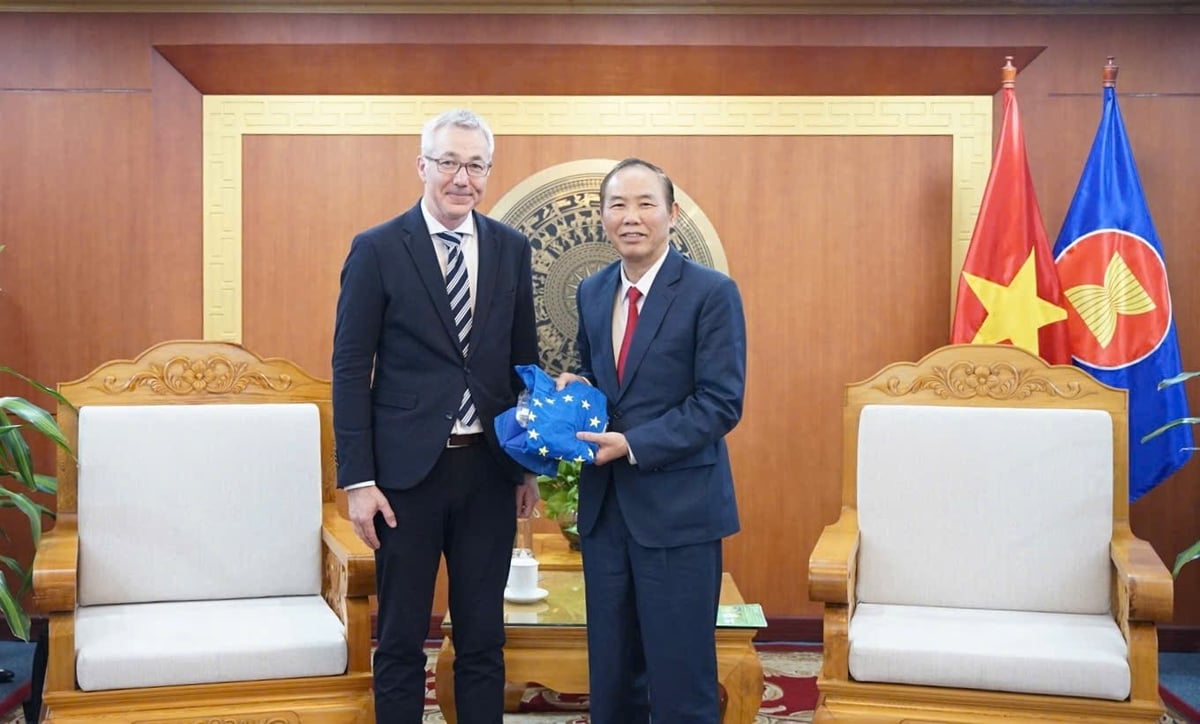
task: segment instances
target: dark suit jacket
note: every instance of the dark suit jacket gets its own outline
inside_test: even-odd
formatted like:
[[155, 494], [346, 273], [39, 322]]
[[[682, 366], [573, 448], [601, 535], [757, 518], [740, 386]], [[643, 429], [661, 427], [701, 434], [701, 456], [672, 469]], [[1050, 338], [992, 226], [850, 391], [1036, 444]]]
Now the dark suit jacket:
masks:
[[517, 483], [521, 469], [500, 450], [493, 428], [493, 417], [514, 405], [522, 384], [514, 371], [514, 365], [538, 363], [531, 271], [531, 248], [524, 234], [478, 213], [474, 213], [479, 255], [469, 356], [464, 361], [452, 319], [444, 279], [419, 203], [404, 214], [355, 236], [343, 268], [336, 317], [332, 357], [334, 421], [340, 487], [373, 479], [382, 488], [411, 489], [426, 476], [444, 450], [465, 388], [468, 384], [492, 451]]
[[612, 339], [614, 298], [620, 287], [620, 262], [615, 262], [582, 282], [578, 290], [580, 372], [604, 392], [609, 400], [610, 430], [624, 433], [639, 464], [632, 466], [624, 458], [599, 467], [584, 466], [580, 484], [579, 531], [586, 536], [593, 528], [608, 485], [614, 485], [627, 526], [639, 544], [649, 547], [674, 547], [719, 539], [739, 530], [730, 464], [724, 437], [738, 422], [742, 413], [746, 359], [745, 324], [740, 296], [734, 282], [725, 275], [685, 259], [671, 248], [644, 302], [628, 356], [623, 384], [618, 386]]

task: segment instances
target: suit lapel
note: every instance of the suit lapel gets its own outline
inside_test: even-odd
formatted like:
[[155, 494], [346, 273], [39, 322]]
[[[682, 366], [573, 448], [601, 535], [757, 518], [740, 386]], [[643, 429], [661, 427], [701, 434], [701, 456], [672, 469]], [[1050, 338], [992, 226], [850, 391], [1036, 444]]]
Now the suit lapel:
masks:
[[434, 312], [440, 320], [445, 331], [457, 348], [458, 344], [457, 331], [450, 313], [449, 299], [446, 290], [446, 283], [437, 257], [432, 245], [433, 241], [426, 225], [419, 204], [406, 214], [403, 221], [403, 242], [411, 257], [419, 276], [429, 295]]
[[655, 337], [677, 292], [677, 284], [681, 275], [683, 264], [682, 256], [672, 248], [667, 251], [667, 257], [664, 261], [643, 304], [625, 364], [625, 374], [616, 399], [620, 400], [634, 378], [651, 342]]
[[583, 313], [587, 315], [586, 324], [587, 328], [599, 332], [594, 339], [593, 361], [598, 359], [599, 363], [594, 365], [593, 370], [598, 386], [603, 390], [618, 390], [615, 360], [612, 339], [614, 302], [620, 279], [620, 262], [609, 266], [605, 272], [606, 276], [600, 278], [597, 292], [584, 308]]
[[499, 267], [499, 251], [482, 216], [475, 212], [474, 216], [478, 257], [476, 288], [472, 318], [472, 329], [470, 349], [468, 359], [475, 354], [479, 347], [474, 341], [485, 327], [491, 309]]

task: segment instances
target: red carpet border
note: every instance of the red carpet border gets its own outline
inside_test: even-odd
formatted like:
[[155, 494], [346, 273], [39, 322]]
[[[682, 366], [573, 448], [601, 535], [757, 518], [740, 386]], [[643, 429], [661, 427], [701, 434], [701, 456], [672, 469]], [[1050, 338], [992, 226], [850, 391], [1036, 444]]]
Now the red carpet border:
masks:
[[[755, 724], [769, 724], [811, 721], [817, 697], [816, 679], [821, 663], [820, 647], [791, 645], [765, 644], [758, 647], [764, 670], [764, 698]], [[587, 695], [563, 694], [533, 685], [524, 694], [519, 712], [505, 714], [505, 724], [587, 724]], [[438, 649], [428, 648], [426, 711], [423, 721], [427, 724], [442, 724], [444, 719], [437, 707], [434, 690], [434, 671]]]

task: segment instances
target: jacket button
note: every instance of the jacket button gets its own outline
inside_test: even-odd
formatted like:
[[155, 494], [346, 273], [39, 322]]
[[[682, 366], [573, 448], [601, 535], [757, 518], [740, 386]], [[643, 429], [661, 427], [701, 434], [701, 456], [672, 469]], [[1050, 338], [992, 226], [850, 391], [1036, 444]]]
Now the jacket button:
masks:
[[445, 413], [445, 419], [449, 420], [453, 420], [453, 414], [451, 413]]

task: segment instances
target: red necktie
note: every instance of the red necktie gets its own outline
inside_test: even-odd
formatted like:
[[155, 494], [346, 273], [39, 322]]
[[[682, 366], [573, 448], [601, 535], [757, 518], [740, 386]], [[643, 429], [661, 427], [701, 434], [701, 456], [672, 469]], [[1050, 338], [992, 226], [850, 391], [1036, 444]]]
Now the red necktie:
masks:
[[639, 317], [637, 302], [643, 295], [637, 287], [630, 287], [627, 293], [628, 299], [628, 310], [625, 329], [618, 360], [617, 371], [619, 385], [623, 380], [623, 375], [626, 361]]

